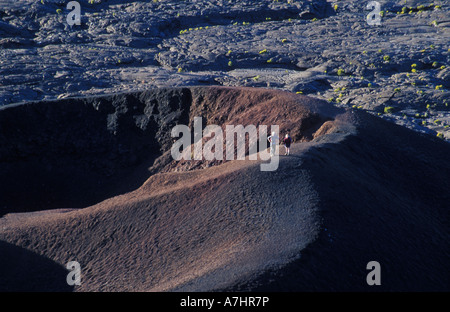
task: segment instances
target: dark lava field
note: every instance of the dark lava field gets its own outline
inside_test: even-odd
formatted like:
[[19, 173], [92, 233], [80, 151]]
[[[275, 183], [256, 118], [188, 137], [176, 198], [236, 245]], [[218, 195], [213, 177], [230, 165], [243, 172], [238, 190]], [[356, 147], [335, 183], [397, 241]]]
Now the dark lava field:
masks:
[[[450, 292], [450, 231], [450, 61], [450, 1], [382, 0], [378, 1], [298, 0], [153, 0], [141, 1], [103, 0], [0, 0], [0, 292], [9, 291], [140, 291], [277, 291], [313, 291]], [[218, 125], [213, 138], [229, 133], [246, 143], [246, 133], [228, 130], [227, 125], [275, 126], [293, 138], [291, 155], [281, 145], [276, 171], [261, 171], [262, 159], [247, 159], [243, 161], [199, 158], [180, 160], [173, 156], [175, 126], [195, 127], [201, 115], [203, 136], [191, 135], [186, 156], [199, 143], [212, 150], [205, 125]], [[371, 284], [367, 270], [374, 260], [382, 265], [382, 283]], [[81, 268], [81, 282], [72, 283], [67, 272], [75, 260]], [[248, 142], [265, 150], [266, 136], [249, 137]], [[214, 143], [214, 156], [217, 152], [228, 143]]]
[[[445, 139], [450, 139], [449, 87], [450, 19], [448, 1], [420, 1], [410, 0], [378, 1], [380, 8], [368, 7], [369, 1], [319, 1], [277, 0], [248, 1], [200, 0], [185, 1], [163, 0], [144, 1], [98, 0], [80, 0], [81, 24], [70, 26], [66, 20], [72, 11], [66, 7], [69, 0], [14, 1], [0, 1], [0, 105], [81, 96], [140, 91], [160, 87], [207, 85], [259, 87], [291, 91], [330, 101], [336, 105], [364, 110], [412, 129]], [[372, 23], [378, 19], [379, 25]]]

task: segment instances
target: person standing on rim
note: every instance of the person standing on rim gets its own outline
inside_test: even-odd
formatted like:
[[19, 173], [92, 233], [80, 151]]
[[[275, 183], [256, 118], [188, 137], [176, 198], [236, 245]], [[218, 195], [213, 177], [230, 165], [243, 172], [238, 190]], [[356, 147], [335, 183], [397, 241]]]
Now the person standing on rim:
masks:
[[290, 146], [292, 142], [292, 140], [290, 136], [289, 137], [289, 133], [288, 132], [285, 136], [285, 139], [284, 137], [283, 142], [285, 146], [286, 152], [285, 150], [285, 155], [289, 155], [290, 153]]
[[275, 131], [273, 131], [271, 136], [268, 137], [268, 141], [270, 142], [270, 152], [271, 156], [275, 156], [276, 148], [276, 147], [278, 144], [279, 137], [277, 135]]

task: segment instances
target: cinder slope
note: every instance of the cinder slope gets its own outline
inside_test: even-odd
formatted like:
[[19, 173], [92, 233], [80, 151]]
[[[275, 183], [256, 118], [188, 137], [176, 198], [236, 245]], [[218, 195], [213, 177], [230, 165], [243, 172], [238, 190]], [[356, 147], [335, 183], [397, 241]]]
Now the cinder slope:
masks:
[[[83, 284], [75, 289], [82, 291], [159, 291], [175, 289], [204, 291], [227, 286], [241, 278], [251, 276], [266, 268], [279, 266], [298, 256], [298, 252], [314, 239], [320, 229], [316, 213], [317, 195], [308, 182], [308, 175], [303, 172], [294, 172], [286, 167], [296, 163], [283, 165], [279, 172], [261, 172], [258, 164], [248, 161], [236, 161], [219, 166], [190, 173], [174, 173], [158, 174], [149, 179], [145, 185], [136, 191], [110, 199], [89, 208], [65, 212], [42, 212], [38, 215], [20, 219], [11, 214], [2, 218], [2, 239], [31, 250], [62, 265], [70, 261], [78, 261], [83, 268]], [[291, 194], [288, 200], [283, 199], [284, 194]], [[20, 286], [13, 283], [2, 287]]]

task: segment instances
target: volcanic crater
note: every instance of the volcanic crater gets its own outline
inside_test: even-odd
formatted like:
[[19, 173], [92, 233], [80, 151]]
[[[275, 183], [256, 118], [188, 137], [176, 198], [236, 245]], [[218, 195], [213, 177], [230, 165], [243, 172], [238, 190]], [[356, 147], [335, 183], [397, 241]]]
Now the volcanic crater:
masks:
[[[1, 176], [0, 263], [2, 291], [212, 291], [220, 290], [305, 291], [363, 291], [374, 290], [366, 283], [367, 263], [374, 260], [382, 263], [383, 283], [375, 290], [388, 291], [449, 291], [448, 275], [450, 224], [448, 210], [450, 182], [449, 145], [442, 140], [389, 123], [363, 111], [335, 107], [326, 101], [286, 91], [238, 87], [193, 87], [163, 88], [131, 93], [24, 103], [0, 107], [0, 172]], [[195, 116], [202, 117], [205, 125], [279, 125], [281, 135], [289, 131], [294, 140], [290, 156], [285, 156], [281, 145], [279, 167], [273, 172], [260, 171], [262, 160], [198, 161], [174, 161], [170, 152], [174, 139], [170, 132], [177, 124], [192, 127]], [[82, 272], [81, 285], [69, 286], [65, 283], [67, 272], [65, 265], [70, 261], [79, 261]]]

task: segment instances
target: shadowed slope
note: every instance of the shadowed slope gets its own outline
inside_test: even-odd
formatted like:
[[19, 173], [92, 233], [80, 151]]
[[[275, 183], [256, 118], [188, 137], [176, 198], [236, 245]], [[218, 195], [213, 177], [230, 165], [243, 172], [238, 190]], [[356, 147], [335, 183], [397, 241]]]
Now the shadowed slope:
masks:
[[2, 241], [0, 241], [0, 292], [42, 292], [65, 291], [72, 291], [74, 287], [67, 285], [66, 280], [67, 272], [64, 267], [50, 260], [43, 256], [39, 255], [27, 250]]
[[2, 178], [0, 189], [0, 215], [8, 212], [31, 211], [64, 207], [78, 208], [88, 206], [115, 195], [133, 190], [140, 186], [150, 175], [145, 171], [161, 153], [161, 149], [168, 144], [166, 134], [177, 122], [183, 122], [183, 114], [190, 105], [190, 91], [182, 88], [171, 90], [165, 89], [139, 93], [87, 98], [66, 99], [55, 101], [32, 103], [0, 108], [0, 174]]

